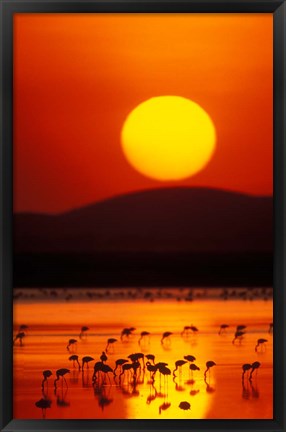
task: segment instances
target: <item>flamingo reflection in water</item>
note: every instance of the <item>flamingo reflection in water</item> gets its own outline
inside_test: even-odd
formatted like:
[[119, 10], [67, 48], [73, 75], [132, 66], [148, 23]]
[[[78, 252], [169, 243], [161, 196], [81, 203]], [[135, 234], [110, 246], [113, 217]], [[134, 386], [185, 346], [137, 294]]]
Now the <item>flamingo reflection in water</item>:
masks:
[[43, 409], [42, 410], [42, 418], [45, 419], [46, 417], [46, 410], [50, 408], [51, 408], [52, 401], [48, 399], [44, 398], [43, 398], [34, 403], [37, 408]]

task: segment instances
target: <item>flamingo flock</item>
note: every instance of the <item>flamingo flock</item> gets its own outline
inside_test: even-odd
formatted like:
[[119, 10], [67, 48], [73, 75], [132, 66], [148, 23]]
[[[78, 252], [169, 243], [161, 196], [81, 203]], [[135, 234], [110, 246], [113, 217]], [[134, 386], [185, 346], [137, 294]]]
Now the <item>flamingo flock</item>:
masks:
[[[116, 358], [117, 344], [123, 344], [128, 346], [128, 342], [136, 338], [136, 327], [125, 327], [117, 337], [109, 337], [101, 345], [101, 353], [80, 356], [76, 352], [79, 343], [85, 343], [90, 329], [88, 326], [82, 326], [78, 334], [80, 339], [70, 338], [63, 347], [63, 353], [65, 348], [69, 354], [66, 358], [66, 362], [60, 365], [57, 370], [47, 369], [42, 371], [41, 386], [43, 397], [35, 403], [36, 407], [42, 409], [43, 418], [46, 418], [46, 410], [51, 407], [51, 401], [48, 397], [49, 383], [54, 375], [53, 383], [54, 391], [57, 396], [57, 400], [64, 400], [58, 393], [60, 389], [66, 392], [73, 383], [72, 378], [68, 379], [72, 372], [77, 370], [82, 373], [82, 381], [84, 386], [92, 386], [98, 398], [98, 402], [102, 409], [112, 403], [112, 399], [106, 394], [106, 387], [113, 386], [119, 387], [124, 395], [127, 390], [135, 396], [138, 392], [138, 385], [143, 384], [145, 375], [153, 393], [148, 396], [146, 404], [150, 404], [162, 394], [165, 401], [158, 407], [160, 415], [172, 405], [166, 398], [168, 392], [169, 380], [172, 375], [176, 391], [185, 391], [184, 384], [195, 385], [194, 375], [198, 382], [203, 381], [206, 385], [206, 393], [212, 393], [216, 390], [211, 383], [213, 374], [212, 370], [221, 367], [219, 361], [198, 359], [192, 354], [186, 353], [176, 360], [171, 362], [166, 358], [157, 359], [158, 355], [141, 352], [149, 349], [150, 341], [156, 342], [164, 352], [166, 347], [171, 350], [173, 336], [180, 337], [185, 341], [199, 338], [200, 329], [192, 324], [184, 326], [181, 332], [177, 333], [173, 331], [164, 331], [159, 338], [144, 330], [139, 333], [137, 341], [139, 348], [139, 352], [132, 352], [124, 357]], [[263, 365], [258, 361], [241, 364], [242, 372], [241, 378], [245, 396], [245, 379], [252, 384], [253, 379], [257, 377], [258, 370]], [[237, 347], [243, 344], [244, 337], [247, 333], [247, 327], [244, 323], [234, 326], [234, 334], [232, 340], [228, 339], [224, 342]], [[23, 341], [29, 326], [21, 325], [14, 337], [13, 344], [19, 342], [19, 346], [23, 347]], [[267, 339], [259, 338], [253, 348], [254, 353], [261, 354], [266, 350]], [[231, 325], [223, 323], [218, 328], [216, 337], [224, 338], [231, 330]], [[183, 410], [187, 411], [191, 409], [191, 404], [187, 401], [182, 401], [178, 407]], [[195, 396], [200, 390], [191, 388], [190, 396]], [[89, 369], [92, 369], [91, 381], [88, 385], [88, 377]], [[183, 376], [189, 375], [189, 380], [183, 382]], [[159, 384], [159, 392], [155, 386]]]

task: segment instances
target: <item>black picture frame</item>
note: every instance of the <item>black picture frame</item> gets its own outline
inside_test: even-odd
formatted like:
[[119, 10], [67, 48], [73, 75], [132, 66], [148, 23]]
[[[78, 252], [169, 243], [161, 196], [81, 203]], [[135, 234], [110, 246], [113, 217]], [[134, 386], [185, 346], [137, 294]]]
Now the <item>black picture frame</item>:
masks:
[[[1, 0], [0, 7], [1, 50], [1, 72], [0, 76], [1, 100], [0, 108], [1, 122], [1, 181], [0, 194], [1, 198], [0, 211], [0, 272], [1, 278], [0, 291], [0, 345], [1, 352], [0, 361], [0, 427], [4, 432], [21, 431], [85, 431], [89, 430], [106, 431], [131, 431], [148, 430], [148, 432], [182, 430], [227, 431], [285, 431], [285, 400], [286, 378], [285, 370], [286, 352], [285, 335], [286, 323], [285, 316], [286, 262], [285, 257], [286, 235], [285, 227], [286, 217], [286, 190], [285, 186], [286, 154], [285, 148], [286, 140], [285, 118], [286, 114], [286, 11], [285, 0], [158, 0], [154, 1], [140, 0], [106, 0], [102, 1], [90, 0], [76, 1], [70, 0]], [[216, 13], [273, 13], [274, 19], [274, 234], [274, 326], [275, 330], [274, 347], [274, 420], [117, 420], [13, 420], [12, 387], [13, 374], [12, 363], [12, 332], [13, 240], [13, 178], [12, 174], [13, 134], [13, 14], [26, 12], [57, 13], [131, 12], [142, 13], [200, 12]]]

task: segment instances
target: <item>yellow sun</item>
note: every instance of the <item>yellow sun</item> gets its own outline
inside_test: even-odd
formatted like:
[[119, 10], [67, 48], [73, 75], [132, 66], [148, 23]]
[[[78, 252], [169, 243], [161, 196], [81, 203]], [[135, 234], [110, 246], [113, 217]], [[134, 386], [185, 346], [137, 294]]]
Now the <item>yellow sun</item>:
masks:
[[214, 152], [216, 139], [215, 127], [209, 115], [196, 103], [186, 98], [175, 96], [161, 96], [152, 98], [140, 104], [127, 116], [122, 129], [121, 136], [122, 148], [127, 159], [132, 166], [143, 175], [160, 181], [180, 180], [192, 176], [204, 168], [210, 160]]

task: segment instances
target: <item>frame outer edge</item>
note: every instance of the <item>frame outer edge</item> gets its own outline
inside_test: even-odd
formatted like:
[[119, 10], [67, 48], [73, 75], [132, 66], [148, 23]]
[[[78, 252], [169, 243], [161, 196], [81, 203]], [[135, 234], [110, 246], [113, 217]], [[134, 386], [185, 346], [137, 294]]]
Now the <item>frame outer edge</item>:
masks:
[[[3, 325], [0, 325], [0, 387], [1, 391], [0, 402], [0, 431], [3, 427], [7, 431], [19, 430], [28, 432], [32, 429], [15, 427], [14, 421], [8, 422], [11, 418], [10, 414], [9, 398], [11, 390], [7, 392], [9, 378], [6, 369], [10, 360], [10, 352], [9, 343], [11, 346], [12, 326], [7, 333], [6, 331], [10, 324], [12, 300], [3, 288], [8, 284], [12, 284], [12, 242], [8, 244], [12, 238], [12, 219], [8, 220], [12, 215], [12, 199], [8, 197], [13, 183], [7, 184], [12, 178], [12, 173], [9, 169], [12, 161], [12, 151], [9, 151], [9, 140], [12, 136], [12, 123], [8, 122], [6, 127], [6, 120], [12, 112], [12, 102], [8, 98], [10, 88], [4, 88], [4, 82], [7, 83], [4, 68], [5, 60], [12, 60], [5, 58], [4, 35], [8, 34], [7, 30], [8, 26], [3, 17], [4, 4], [7, 5], [8, 1], [0, 2], [0, 27], [1, 31], [0, 62], [0, 159], [1, 168], [0, 189], [0, 273], [1, 280], [0, 291], [0, 317]], [[285, 40], [286, 36], [285, 26], [286, 22], [286, 6], [284, 0], [282, 5], [278, 7], [282, 24], [282, 32], [279, 39], [280, 47], [281, 69], [278, 74], [279, 78], [279, 93], [275, 94], [279, 102], [274, 106], [282, 111], [275, 114], [279, 117], [277, 128], [275, 124], [275, 142], [279, 141], [281, 148], [279, 153], [280, 159], [276, 158], [277, 166], [281, 168], [279, 179], [280, 184], [278, 188], [280, 201], [279, 206], [275, 202], [275, 225], [281, 228], [280, 233], [275, 235], [275, 244], [279, 243], [280, 254], [277, 259], [279, 271], [279, 282], [281, 286], [277, 287], [282, 297], [280, 301], [283, 321], [275, 324], [284, 327], [278, 344], [283, 343], [283, 365], [282, 374], [278, 378], [278, 382], [282, 389], [282, 407], [285, 408], [286, 373], [284, 373], [286, 357], [285, 329], [286, 325], [286, 270], [285, 266], [286, 230], [286, 191], [285, 184], [286, 176], [282, 168], [286, 169], [286, 84], [286, 44]], [[283, 424], [273, 430], [286, 431], [283, 413]], [[52, 428], [48, 427], [47, 430], [59, 431], [64, 429]], [[278, 81], [277, 73], [274, 73], [275, 81]], [[4, 113], [3, 106], [7, 107], [7, 112]], [[11, 76], [8, 82], [12, 87]], [[4, 132], [4, 123], [6, 128], [8, 132]], [[10, 258], [11, 262], [6, 269]], [[18, 3], [25, 4], [22, 0]], [[280, 352], [278, 346], [276, 352]], [[6, 324], [4, 319], [9, 320]], [[3, 163], [8, 160], [8, 164]], [[55, 3], [51, 0], [50, 4]], [[148, 430], [152, 432], [152, 428]]]

